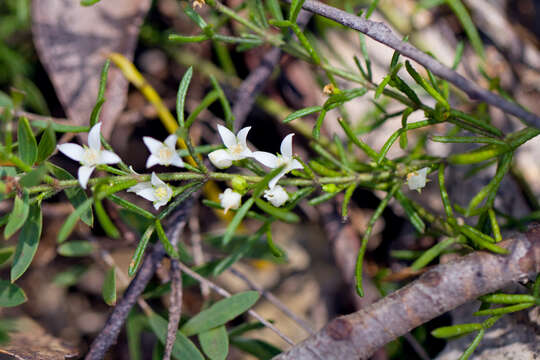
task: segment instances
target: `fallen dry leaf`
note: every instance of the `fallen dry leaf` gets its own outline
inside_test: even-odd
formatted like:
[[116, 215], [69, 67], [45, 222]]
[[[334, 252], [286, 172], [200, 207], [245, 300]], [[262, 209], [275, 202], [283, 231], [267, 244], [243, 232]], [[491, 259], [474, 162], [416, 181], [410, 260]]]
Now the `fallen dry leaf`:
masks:
[[35, 360], [63, 360], [78, 357], [78, 351], [61, 340], [50, 335], [38, 324], [29, 318], [20, 318], [15, 321], [16, 332], [10, 332], [10, 340], [8, 344], [0, 347], [0, 359]]
[[[118, 52], [132, 60], [140, 25], [150, 6], [151, 0], [126, 0], [104, 1], [89, 7], [83, 7], [75, 0], [33, 0], [32, 5], [32, 29], [35, 43], [40, 59], [48, 73], [60, 100], [69, 118], [77, 124], [88, 124], [97, 96], [101, 70], [109, 53]], [[110, 67], [105, 96], [107, 100], [104, 105], [101, 114], [101, 119], [103, 123], [102, 132], [106, 139], [110, 136], [116, 119], [125, 105], [128, 83], [117, 68]]]

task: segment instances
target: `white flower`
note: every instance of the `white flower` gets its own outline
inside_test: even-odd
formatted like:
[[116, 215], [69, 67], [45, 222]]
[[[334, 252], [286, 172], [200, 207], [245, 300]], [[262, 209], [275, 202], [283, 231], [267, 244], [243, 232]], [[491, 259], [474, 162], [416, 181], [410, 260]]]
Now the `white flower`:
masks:
[[134, 192], [145, 199], [153, 202], [153, 205], [156, 210], [160, 207], [168, 203], [172, 196], [173, 192], [171, 188], [164, 182], [152, 171], [151, 178], [151, 182], [143, 182], [131, 187], [126, 191], [130, 192]]
[[175, 146], [177, 140], [177, 136], [173, 134], [167, 137], [163, 143], [151, 137], [143, 137], [143, 141], [149, 150], [151, 154], [148, 158], [146, 163], [146, 167], [148, 168], [158, 164], [166, 166], [173, 165], [179, 167], [184, 167], [184, 163], [176, 151]]
[[273, 205], [276, 207], [280, 207], [281, 206], [289, 199], [289, 195], [288, 194], [284, 189], [284, 188], [279, 185], [278, 185], [273, 188], [268, 190], [264, 190], [264, 198], [268, 200]]
[[234, 191], [230, 188], [227, 188], [224, 192], [219, 195], [219, 197], [221, 205], [224, 209], [224, 214], [225, 212], [226, 214], [229, 209], [237, 209], [240, 207], [241, 199], [241, 194], [238, 193]]
[[213, 165], [219, 169], [223, 169], [231, 166], [233, 161], [241, 160], [252, 156], [252, 151], [247, 146], [246, 139], [247, 141], [247, 135], [251, 127], [242, 128], [236, 135], [224, 126], [218, 124], [218, 131], [223, 142], [227, 149], [221, 149], [211, 152], [208, 156]]
[[97, 165], [106, 164], [114, 164], [120, 162], [121, 160], [114, 152], [102, 149], [100, 134], [101, 123], [97, 123], [89, 130], [88, 141], [88, 146], [83, 146], [73, 143], [66, 143], [57, 146], [58, 150], [70, 158], [81, 163], [82, 166], [78, 169], [78, 179], [82, 187], [86, 189], [87, 184], [91, 174]]
[[286, 165], [269, 183], [269, 188], [273, 189], [276, 184], [282, 176], [291, 171], [297, 169], [302, 169], [303, 167], [299, 161], [293, 158], [292, 145], [292, 138], [295, 134], [288, 134], [283, 140], [280, 147], [281, 153], [277, 155], [277, 156], [267, 152], [257, 151], [252, 154], [253, 158], [270, 168], [274, 169]]
[[426, 167], [419, 170], [412, 172], [407, 175], [407, 183], [410, 190], [417, 190], [420, 192], [423, 187], [425, 187], [426, 183], [430, 180], [426, 178], [427, 174], [429, 170], [430, 169]]

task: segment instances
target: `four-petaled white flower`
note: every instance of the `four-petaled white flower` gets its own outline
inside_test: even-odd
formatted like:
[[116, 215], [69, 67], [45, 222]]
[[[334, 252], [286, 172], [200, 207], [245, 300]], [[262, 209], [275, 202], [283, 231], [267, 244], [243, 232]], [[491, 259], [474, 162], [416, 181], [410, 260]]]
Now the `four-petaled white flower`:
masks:
[[282, 176], [291, 171], [297, 169], [303, 169], [303, 165], [298, 160], [293, 158], [292, 145], [292, 138], [294, 134], [288, 134], [283, 140], [280, 148], [281, 154], [276, 155], [266, 152], [259, 151], [253, 152], [252, 157], [266, 166], [273, 169], [283, 166], [285, 166], [269, 183], [269, 188], [272, 190]]
[[234, 191], [230, 188], [227, 188], [224, 192], [219, 195], [219, 197], [221, 205], [224, 209], [224, 213], [226, 214], [229, 209], [237, 209], [240, 207], [242, 195]]
[[421, 190], [426, 184], [429, 180], [430, 179], [426, 179], [427, 174], [429, 170], [430, 169], [426, 167], [419, 170], [415, 171], [412, 172], [407, 175], [407, 184], [410, 190], [417, 190], [421, 193]]
[[167, 137], [163, 143], [151, 137], [143, 137], [143, 141], [149, 150], [151, 154], [148, 158], [146, 163], [146, 167], [148, 168], [158, 164], [166, 166], [173, 165], [179, 167], [184, 167], [184, 163], [176, 151], [175, 146], [177, 139], [176, 135], [172, 134]]
[[211, 152], [208, 156], [212, 164], [219, 169], [224, 169], [230, 167], [233, 161], [241, 160], [252, 156], [252, 151], [247, 146], [246, 139], [247, 141], [247, 135], [251, 127], [242, 128], [236, 135], [224, 126], [218, 125], [218, 131], [223, 142], [227, 149], [221, 149]]
[[289, 196], [285, 189], [279, 185], [276, 185], [274, 188], [270, 189], [264, 191], [264, 198], [268, 200], [270, 203], [276, 207], [279, 207], [283, 205], [289, 198]]
[[160, 207], [168, 203], [172, 196], [173, 192], [171, 188], [164, 182], [152, 171], [150, 182], [143, 182], [131, 187], [126, 191], [133, 192], [147, 200], [152, 201], [153, 205], [156, 210]]
[[83, 146], [73, 143], [66, 143], [57, 146], [58, 150], [70, 158], [81, 163], [82, 166], [78, 169], [78, 181], [85, 190], [88, 182], [88, 181], [93, 171], [97, 165], [106, 164], [115, 164], [121, 161], [121, 159], [114, 152], [102, 149], [100, 134], [101, 123], [97, 123], [89, 130], [88, 141], [88, 146]]

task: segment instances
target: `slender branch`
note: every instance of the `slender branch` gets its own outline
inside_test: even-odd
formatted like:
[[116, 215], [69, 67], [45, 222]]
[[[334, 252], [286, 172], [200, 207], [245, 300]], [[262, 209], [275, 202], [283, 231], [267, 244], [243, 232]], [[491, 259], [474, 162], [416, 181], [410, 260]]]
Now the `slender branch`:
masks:
[[496, 94], [484, 89], [436, 60], [427, 54], [421, 51], [408, 42], [403, 41], [395, 35], [387, 25], [381, 22], [370, 21], [336, 8], [317, 1], [307, 0], [303, 4], [303, 9], [322, 16], [337, 22], [343, 25], [361, 32], [367, 36], [393, 49], [398, 51], [403, 55], [417, 62], [427, 68], [434, 74], [450, 82], [463, 91], [473, 100], [481, 100], [519, 118], [532, 126], [540, 128], [540, 117], [526, 110], [518, 104], [509, 101]]
[[520, 280], [533, 279], [540, 270], [540, 224], [525, 234], [519, 234], [499, 244], [511, 251], [506, 256], [480, 251], [476, 252], [449, 263], [437, 266], [423, 275], [415, 281], [366, 308], [352, 314], [336, 318], [318, 333], [284, 353], [277, 356], [273, 360], [286, 360], [290, 359], [301, 360], [313, 359], [313, 354], [325, 359], [366, 359], [377, 349], [392, 340], [407, 333], [412, 329], [464, 303]]
[[[189, 267], [180, 262], [179, 261], [179, 266], [182, 271], [191, 277], [198, 281], [202, 283], [206, 283], [209, 287], [215, 291], [220, 295], [224, 297], [230, 297], [231, 295], [228, 291], [219, 286], [213, 282], [205, 278], [189, 268]], [[263, 317], [253, 310], [248, 310], [248, 314], [249, 314], [259, 321], [264, 325], [273, 331], [285, 341], [290, 345], [294, 345], [294, 342], [284, 334], [272, 324], [263, 318]]]

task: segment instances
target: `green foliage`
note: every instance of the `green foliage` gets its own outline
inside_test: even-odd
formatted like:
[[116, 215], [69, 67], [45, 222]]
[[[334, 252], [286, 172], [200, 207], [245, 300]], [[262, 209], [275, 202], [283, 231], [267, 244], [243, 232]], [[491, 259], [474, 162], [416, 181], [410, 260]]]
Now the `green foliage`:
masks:
[[42, 229], [42, 213], [39, 204], [34, 203], [30, 206], [28, 218], [26, 220], [21, 230], [15, 253], [11, 270], [11, 282], [15, 282], [19, 277], [23, 275], [30, 265], [38, 247]]
[[106, 304], [113, 307], [116, 303], [116, 269], [113, 265], [106, 273], [102, 288], [102, 296]]
[[0, 307], [14, 307], [26, 302], [27, 298], [26, 295], [22, 289], [16, 285], [11, 283], [8, 281], [0, 279]]

